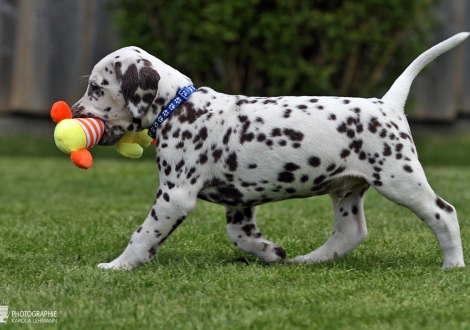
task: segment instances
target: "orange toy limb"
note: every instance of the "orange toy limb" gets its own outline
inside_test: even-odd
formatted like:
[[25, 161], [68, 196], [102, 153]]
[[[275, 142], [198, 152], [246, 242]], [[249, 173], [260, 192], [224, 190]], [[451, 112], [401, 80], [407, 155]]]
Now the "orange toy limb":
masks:
[[93, 159], [91, 153], [86, 149], [82, 149], [75, 151], [71, 152], [70, 157], [71, 161], [78, 167], [83, 169], [87, 169], [91, 167], [93, 162]]
[[72, 119], [72, 113], [70, 108], [66, 102], [62, 101], [58, 101], [57, 103], [56, 101], [52, 107], [50, 114], [52, 119], [55, 123], [59, 123], [61, 121], [65, 119]]

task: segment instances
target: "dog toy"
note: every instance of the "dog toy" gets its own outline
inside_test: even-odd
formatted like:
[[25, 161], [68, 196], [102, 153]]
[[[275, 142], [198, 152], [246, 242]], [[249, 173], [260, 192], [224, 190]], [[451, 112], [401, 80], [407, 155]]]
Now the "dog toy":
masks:
[[143, 153], [143, 148], [147, 147], [151, 144], [157, 142], [154, 140], [147, 134], [148, 130], [146, 129], [139, 132], [129, 132], [124, 135], [116, 145], [117, 151], [122, 155], [129, 158], [140, 158]]
[[[57, 101], [52, 107], [50, 114], [52, 119], [57, 125], [54, 132], [54, 137], [57, 147], [66, 154], [70, 154], [71, 161], [78, 167], [86, 170], [92, 166], [93, 160], [91, 153], [87, 151], [97, 144], [104, 132], [104, 122], [97, 118], [72, 118], [72, 113], [69, 106], [64, 101]], [[145, 131], [133, 133], [126, 133], [116, 146], [119, 153], [126, 157], [133, 158], [139, 158], [143, 152], [143, 148], [148, 147], [152, 142], [152, 140]]]

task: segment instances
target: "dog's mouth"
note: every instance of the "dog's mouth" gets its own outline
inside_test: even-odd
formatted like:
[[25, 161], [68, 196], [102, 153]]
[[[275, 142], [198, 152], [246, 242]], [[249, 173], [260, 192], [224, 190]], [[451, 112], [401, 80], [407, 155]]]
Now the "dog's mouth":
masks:
[[99, 141], [98, 144], [100, 146], [112, 146], [116, 144], [121, 139], [124, 134], [122, 131], [114, 127], [109, 127], [105, 123], [105, 130], [103, 135]]

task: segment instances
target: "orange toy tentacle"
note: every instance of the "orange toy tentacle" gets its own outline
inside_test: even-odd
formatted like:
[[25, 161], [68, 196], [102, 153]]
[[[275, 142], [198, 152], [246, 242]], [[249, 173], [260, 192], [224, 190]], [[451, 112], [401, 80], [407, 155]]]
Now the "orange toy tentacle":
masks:
[[59, 123], [61, 121], [65, 119], [71, 119], [72, 117], [72, 113], [70, 108], [66, 102], [62, 101], [58, 101], [53, 104], [50, 114], [52, 119], [55, 123]]
[[70, 158], [73, 163], [78, 167], [83, 169], [87, 169], [91, 167], [93, 162], [92, 156], [90, 152], [86, 149], [80, 149], [82, 150], [74, 151], [70, 154]]

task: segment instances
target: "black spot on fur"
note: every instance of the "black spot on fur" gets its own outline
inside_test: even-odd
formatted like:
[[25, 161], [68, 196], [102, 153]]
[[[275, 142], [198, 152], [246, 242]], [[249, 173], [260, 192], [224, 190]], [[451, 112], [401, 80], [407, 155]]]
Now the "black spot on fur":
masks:
[[165, 169], [164, 173], [168, 176], [171, 172], [172, 169], [171, 166], [167, 166]]
[[286, 171], [278, 174], [278, 181], [281, 182], [291, 183], [292, 182], [295, 180], [295, 176], [290, 172], [286, 172]]
[[283, 132], [291, 141], [302, 141], [304, 137], [304, 135], [302, 132], [293, 130], [294, 129], [284, 129]]
[[436, 195], [436, 205], [441, 209], [448, 213], [452, 213], [454, 211], [453, 207], [444, 201], [443, 199]]
[[410, 139], [408, 140], [412, 141], [411, 137], [406, 133], [402, 132], [400, 132], [400, 137], [404, 139]]
[[280, 128], [274, 128], [271, 132], [271, 136], [274, 137], [281, 136], [282, 134]]
[[223, 138], [223, 144], [225, 144], [225, 145], [229, 142], [232, 131], [232, 128], [228, 128], [228, 129], [225, 134]]
[[239, 121], [243, 123], [244, 122], [248, 119], [248, 117], [243, 115], [244, 116], [239, 115], [241, 116], [238, 116]]
[[354, 205], [352, 208], [352, 213], [355, 215], [359, 214], [358, 213], [358, 207]]
[[237, 167], [238, 167], [237, 156], [235, 152], [231, 152], [233, 153], [229, 154], [226, 160], [226, 164], [228, 167], [230, 171], [236, 171]]
[[199, 155], [199, 160], [200, 164], [203, 164], [207, 162], [208, 158], [206, 153], [202, 154]]
[[280, 257], [281, 259], [285, 259], [286, 255], [286, 253], [284, 249], [282, 247], [278, 246], [274, 248], [273, 249], [276, 255]]
[[340, 156], [342, 157], [340, 158], [345, 158], [349, 156], [350, 154], [350, 150], [346, 149], [343, 149], [341, 152]]
[[348, 129], [346, 123], [344, 123], [344, 122], [340, 124], [337, 129], [339, 131], [337, 132], [344, 133], [348, 130], [346, 129]]
[[379, 134], [379, 135], [381, 138], [385, 138], [387, 135], [387, 131], [386, 129], [382, 129]]
[[180, 172], [185, 163], [184, 160], [181, 160], [180, 162], [176, 164], [175, 169], [176, 172]]
[[192, 137], [192, 133], [190, 131], [186, 130], [185, 131], [184, 130], [182, 134], [182, 138], [183, 140], [187, 139], [190, 140]]
[[170, 198], [168, 194], [166, 193], [163, 194], [163, 199], [167, 202], [171, 201], [170, 200]]
[[313, 183], [316, 185], [317, 185], [323, 182], [326, 178], [326, 176], [325, 175], [322, 175], [318, 176], [318, 177], [314, 179]]
[[[242, 144], [245, 142], [251, 142], [254, 138], [255, 137], [254, 133], [250, 132], [248, 132], [248, 129], [251, 123], [250, 121], [246, 120], [244, 120], [244, 122], [240, 136], [240, 143]], [[243, 117], [245, 117], [244, 115]]]
[[383, 156], [387, 157], [391, 155], [392, 154], [392, 150], [390, 146], [386, 143], [384, 143], [384, 145]]
[[252, 235], [252, 231], [256, 229], [256, 228], [255, 224], [248, 224], [246, 225], [241, 227], [241, 229], [245, 232], [246, 236], [250, 236]]
[[320, 158], [316, 157], [317, 156], [313, 156], [308, 159], [308, 164], [313, 167], [316, 167], [320, 166], [321, 162]]
[[376, 133], [378, 129], [381, 125], [379, 122], [377, 117], [372, 117], [370, 121], [369, 120], [368, 128], [371, 133]]
[[413, 170], [409, 165], [404, 165], [403, 168], [404, 170], [410, 173], [414, 171]]
[[330, 174], [330, 176], [333, 176], [341, 173], [347, 168], [343, 167], [339, 167], [339, 168], [335, 170], [335, 171]]
[[300, 169], [300, 168], [301, 167], [296, 164], [289, 162], [284, 165], [284, 170], [286, 171], [290, 171], [290, 172]]
[[349, 145], [349, 149], [354, 150], [355, 153], [359, 153], [362, 147], [363, 143], [363, 141], [361, 140], [353, 140]]
[[223, 151], [221, 150], [223, 149], [217, 149], [212, 152], [212, 155], [214, 159], [214, 163], [215, 163], [219, 160], [221, 156]]
[[348, 129], [347, 132], [346, 131], [348, 137], [352, 139], [353, 138], [355, 137], [355, 131], [351, 129]]

